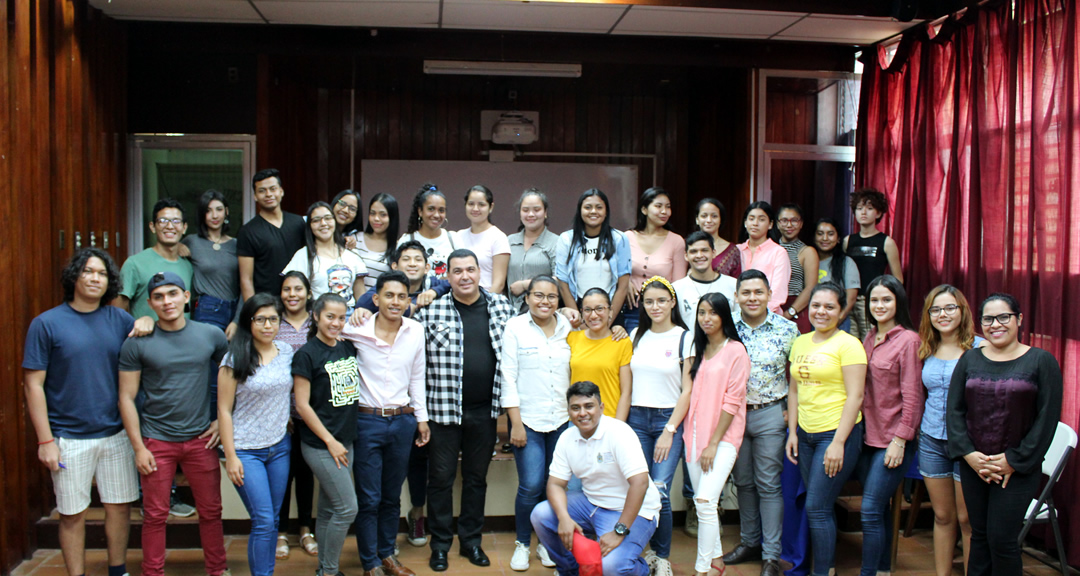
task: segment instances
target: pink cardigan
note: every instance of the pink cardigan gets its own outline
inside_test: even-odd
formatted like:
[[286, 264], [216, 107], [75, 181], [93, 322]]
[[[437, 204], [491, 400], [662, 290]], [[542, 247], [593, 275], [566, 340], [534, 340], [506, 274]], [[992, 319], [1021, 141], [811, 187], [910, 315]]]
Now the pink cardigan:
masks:
[[639, 291], [644, 281], [654, 276], [660, 276], [671, 282], [681, 279], [687, 275], [688, 265], [685, 258], [685, 242], [683, 237], [673, 232], [669, 232], [663, 243], [652, 254], [645, 254], [640, 247], [637, 240], [637, 232], [630, 230], [625, 233], [630, 244], [632, 269], [630, 279], [630, 286], [632, 290]]
[[[688, 412], [684, 422], [683, 442], [687, 449], [686, 458], [687, 462], [697, 461], [716, 429], [722, 410], [735, 416], [721, 440], [739, 448], [743, 439], [746, 415], [746, 386], [750, 373], [750, 360], [743, 344], [729, 341], [713, 358], [702, 362], [694, 379]], [[695, 432], [697, 440], [696, 451], [691, 455], [690, 450]]]

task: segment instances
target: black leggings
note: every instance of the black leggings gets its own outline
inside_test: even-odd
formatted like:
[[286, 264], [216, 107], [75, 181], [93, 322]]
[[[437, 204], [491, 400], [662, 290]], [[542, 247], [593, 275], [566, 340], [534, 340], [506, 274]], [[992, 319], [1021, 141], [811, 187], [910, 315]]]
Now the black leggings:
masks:
[[964, 461], [960, 461], [961, 483], [971, 525], [971, 539], [968, 572], [968, 576], [1022, 576], [1022, 552], [1018, 540], [1025, 513], [1040, 485], [1041, 473], [1013, 474], [1005, 488], [995, 483], [987, 483]]
[[284, 500], [279, 515], [278, 532], [283, 533], [288, 531], [289, 523], [291, 492], [290, 488], [295, 479], [295, 486], [297, 506], [297, 530], [302, 526], [309, 527], [314, 533], [315, 525], [312, 515], [312, 507], [314, 492], [314, 477], [310, 468], [302, 456], [300, 436], [295, 427], [302, 425], [299, 420], [295, 420], [292, 438], [292, 450], [290, 456], [290, 467]]

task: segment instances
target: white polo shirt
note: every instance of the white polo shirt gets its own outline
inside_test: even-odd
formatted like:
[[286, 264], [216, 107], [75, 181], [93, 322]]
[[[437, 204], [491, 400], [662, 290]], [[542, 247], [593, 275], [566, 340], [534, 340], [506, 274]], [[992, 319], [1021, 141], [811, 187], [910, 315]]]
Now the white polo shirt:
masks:
[[[622, 511], [629, 488], [628, 478], [644, 472], [648, 474], [648, 466], [637, 435], [626, 422], [610, 417], [602, 416], [592, 438], [584, 439], [576, 427], [569, 427], [560, 437], [556, 446], [549, 472], [551, 476], [568, 481], [572, 475], [581, 479], [583, 491], [591, 503], [607, 510]], [[652, 522], [659, 513], [661, 505], [659, 492], [650, 478], [645, 496], [638, 515]]]

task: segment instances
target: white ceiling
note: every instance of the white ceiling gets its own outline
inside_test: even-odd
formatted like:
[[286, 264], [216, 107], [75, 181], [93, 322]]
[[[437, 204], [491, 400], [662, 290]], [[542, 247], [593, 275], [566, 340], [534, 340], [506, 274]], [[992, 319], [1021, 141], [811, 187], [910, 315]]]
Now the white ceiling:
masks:
[[90, 0], [90, 4], [116, 19], [225, 23], [244, 23], [368, 27], [436, 28], [657, 36], [680, 36], [813, 42], [855, 45], [871, 44], [899, 33], [913, 24], [883, 18], [806, 13], [609, 4], [580, 4], [559, 2], [496, 0]]

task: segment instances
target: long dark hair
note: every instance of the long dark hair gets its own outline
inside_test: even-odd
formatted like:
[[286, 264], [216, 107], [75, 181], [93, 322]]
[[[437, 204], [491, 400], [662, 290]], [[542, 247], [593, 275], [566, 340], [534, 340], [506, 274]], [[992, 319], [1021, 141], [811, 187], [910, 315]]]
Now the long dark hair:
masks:
[[[305, 219], [307, 223], [305, 230], [305, 242], [307, 253], [309, 268], [307, 275], [309, 279], [313, 277], [314, 273], [314, 263], [317, 256], [317, 247], [315, 238], [311, 228], [311, 218], [314, 210], [321, 207], [326, 208], [329, 212], [331, 217], [335, 217], [331, 205], [323, 201], [317, 201], [308, 208]], [[340, 251], [345, 251], [345, 245], [344, 238], [340, 229], [339, 229], [335, 218], [333, 221], [334, 228], [333, 239], [334, 243], [338, 246]]]
[[332, 292], [327, 292], [320, 296], [314, 303], [312, 313], [312, 320], [310, 324], [308, 336], [308, 340], [317, 337], [318, 332], [318, 318], [328, 303], [338, 303], [347, 309], [347, 301], [341, 296]]
[[213, 189], [208, 189], [200, 196], [197, 207], [197, 219], [198, 229], [197, 234], [199, 238], [208, 239], [208, 229], [205, 220], [206, 215], [209, 210], [210, 203], [215, 200], [220, 201], [223, 205], [226, 211], [226, 217], [223, 223], [223, 231], [227, 230], [229, 222], [228, 217], [229, 205], [224, 194], [217, 190]]
[[[732, 319], [730, 306], [726, 297], [719, 293], [711, 292], [699, 299], [698, 308], [703, 304], [708, 304], [713, 311], [721, 318], [723, 334], [731, 341], [742, 343]], [[694, 327], [694, 341], [695, 357], [690, 370], [690, 377], [694, 379], [704, 359], [706, 348], [708, 344], [708, 338], [695, 318]]]
[[606, 195], [600, 189], [592, 188], [585, 191], [579, 198], [573, 222], [572, 235], [569, 253], [567, 259], [568, 264], [572, 261], [574, 246], [580, 246], [583, 250], [586, 244], [585, 224], [581, 214], [582, 207], [586, 199], [595, 196], [600, 198], [605, 203], [605, 217], [602, 223], [598, 239], [598, 249], [595, 260], [608, 260], [615, 255], [616, 247], [610, 223], [610, 203]]
[[718, 199], [707, 197], [699, 201], [696, 206], [694, 216], [695, 214], [695, 225], [698, 231], [702, 229], [696, 225], [696, 220], [701, 211], [704, 206], [710, 204], [714, 206], [718, 209], [720, 220], [717, 232], [719, 235], [719, 229], [727, 220], [727, 213], [726, 208]]
[[100, 300], [99, 304], [103, 306], [113, 301], [122, 289], [122, 281], [119, 268], [108, 253], [97, 247], [87, 247], [81, 249], [74, 254], [65, 266], [61, 273], [61, 281], [65, 302], [73, 302], [75, 295], [75, 287], [89, 259], [93, 257], [99, 258], [104, 264], [107, 272], [107, 286]]
[[915, 330], [910, 314], [909, 300], [905, 289], [898, 279], [891, 275], [883, 275], [872, 280], [868, 286], [865, 296], [865, 311], [866, 317], [876, 328], [877, 322], [871, 313], [870, 295], [875, 287], [882, 286], [891, 291], [896, 300], [895, 323], [909, 330]]
[[[676, 296], [669, 291], [666, 285], [659, 282], [653, 282], [646, 285], [641, 293], [641, 297], [644, 298], [644, 292], [649, 289], [657, 289], [661, 290], [671, 297], [674, 302], [671, 312], [671, 320], [677, 326], [685, 330], [689, 329], [686, 324], [681, 315], [679, 302]], [[637, 345], [644, 334], [651, 329], [652, 323], [652, 319], [647, 312], [644, 305], [639, 305], [639, 325], [634, 337], [632, 348], [636, 349]]]
[[[639, 199], [638, 205], [638, 209], [634, 231], [641, 232], [645, 230], [648, 222], [648, 218], [644, 211], [658, 196], [667, 196], [670, 202], [670, 196], [662, 187], [650, 187], [643, 192]], [[664, 224], [663, 228], [667, 230], [671, 230], [671, 218]]]
[[766, 233], [766, 237], [775, 241], [778, 239], [779, 234], [776, 228], [776, 214], [771, 204], [765, 201], [756, 201], [747, 206], [744, 212], [741, 223], [741, 229], [739, 239], [740, 243], [745, 242], [749, 240], [749, 234], [745, 225], [746, 220], [752, 210], [759, 209], [763, 211], [770, 220], [770, 226]]
[[362, 229], [363, 220], [362, 219], [363, 214], [361, 206], [361, 199], [359, 193], [350, 189], [345, 189], [338, 193], [333, 199], [331, 203], [333, 214], [333, 209], [342, 198], [349, 195], [354, 196], [357, 203], [357, 211], [352, 222], [345, 226], [341, 231], [342, 236], [348, 236]]
[[[394, 261], [395, 254], [400, 222], [400, 215], [398, 203], [395, 197], [389, 194], [383, 193], [378, 193], [369, 201], [368, 212], [370, 217], [370, 215], [373, 204], [377, 202], [383, 205], [387, 212], [389, 220], [386, 233], [387, 247], [383, 255], [384, 261], [387, 265]], [[369, 220], [364, 230], [364, 234], [372, 234], [374, 231]]]
[[489, 205], [489, 213], [486, 220], [491, 224], [491, 211], [494, 205], [494, 200], [492, 191], [484, 185], [478, 184], [468, 189], [465, 194], [464, 199], [465, 204], [467, 205], [470, 197], [473, 192], [479, 192], [484, 195], [486, 201]]
[[[829, 274], [830, 278], [842, 286], [845, 284], [845, 272], [847, 257], [842, 250], [838, 250], [840, 243], [829, 253], [831, 259], [830, 263]], [[815, 238], [820, 225], [824, 224], [831, 225], [839, 238], [839, 229], [835, 220], [829, 217], [824, 217], [817, 220], [814, 227]], [[816, 247], [816, 238], [815, 239], [815, 249]]]
[[258, 310], [265, 307], [273, 307], [279, 315], [279, 323], [284, 316], [284, 306], [279, 296], [262, 292], [255, 294], [245, 302], [241, 309], [235, 334], [229, 343], [228, 351], [232, 361], [232, 371], [237, 383], [241, 384], [254, 375], [259, 366], [259, 353], [256, 348], [252, 330], [253, 318]]
[[420, 230], [422, 219], [419, 213], [427, 199], [433, 196], [441, 197], [445, 201], [445, 196], [434, 184], [428, 183], [424, 183], [420, 188], [413, 200], [410, 215], [408, 220], [406, 233], [413, 234]]

